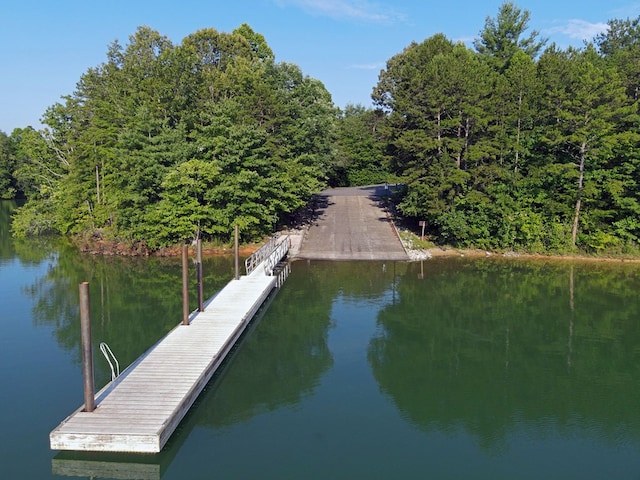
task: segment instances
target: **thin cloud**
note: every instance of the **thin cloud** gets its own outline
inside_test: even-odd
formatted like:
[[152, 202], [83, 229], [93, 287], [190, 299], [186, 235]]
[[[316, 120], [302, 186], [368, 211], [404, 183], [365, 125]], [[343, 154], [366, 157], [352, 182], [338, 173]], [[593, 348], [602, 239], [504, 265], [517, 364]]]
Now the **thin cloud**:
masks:
[[362, 70], [379, 70], [385, 67], [387, 63], [383, 62], [375, 62], [377, 63], [361, 64], [353, 64], [348, 67], [349, 69]]
[[616, 9], [612, 11], [612, 19], [621, 19], [623, 20], [629, 18], [634, 18], [640, 15], [640, 3], [636, 2], [627, 6]]
[[390, 8], [384, 7], [378, 4], [363, 0], [276, 0], [277, 4], [282, 7], [293, 6], [301, 9], [310, 14], [329, 17], [336, 19], [346, 19], [380, 23], [393, 23], [405, 20], [405, 16]]
[[545, 29], [543, 33], [551, 35], [560, 33], [572, 39], [585, 40], [590, 40], [599, 34], [608, 31], [608, 24], [603, 22], [593, 23], [577, 19], [571, 19], [564, 25]]
[[478, 38], [476, 37], [472, 37], [469, 36], [465, 37], [460, 37], [453, 40], [454, 42], [458, 43], [462, 43], [468, 46], [473, 45], [474, 41]]

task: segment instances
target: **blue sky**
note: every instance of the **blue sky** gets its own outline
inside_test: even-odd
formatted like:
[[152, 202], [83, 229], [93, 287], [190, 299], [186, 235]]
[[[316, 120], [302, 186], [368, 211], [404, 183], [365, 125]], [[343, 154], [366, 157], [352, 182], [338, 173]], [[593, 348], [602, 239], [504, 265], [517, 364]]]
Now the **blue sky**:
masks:
[[[305, 74], [322, 81], [331, 94], [336, 105], [343, 107], [348, 103], [371, 106], [370, 94], [386, 61], [413, 41], [419, 42], [437, 33], [443, 33], [451, 40], [465, 42], [470, 46], [484, 26], [486, 17], [495, 17], [504, 0], [394, 0], [179, 0], [174, 1], [156, 0], [0, 0], [0, 129], [8, 134], [16, 127], [41, 126], [39, 121], [46, 108], [72, 92], [82, 73], [106, 60], [107, 46], [116, 38], [124, 45], [139, 25], [147, 25], [165, 35], [175, 44], [179, 44], [184, 37], [202, 28], [212, 27], [224, 33], [246, 22], [256, 31], [264, 35], [277, 60], [298, 64]], [[591, 39], [605, 28], [608, 19], [636, 18], [640, 13], [640, 0], [520, 0], [515, 2], [518, 7], [531, 13], [530, 27], [564, 48], [570, 45], [581, 46], [584, 39]]]

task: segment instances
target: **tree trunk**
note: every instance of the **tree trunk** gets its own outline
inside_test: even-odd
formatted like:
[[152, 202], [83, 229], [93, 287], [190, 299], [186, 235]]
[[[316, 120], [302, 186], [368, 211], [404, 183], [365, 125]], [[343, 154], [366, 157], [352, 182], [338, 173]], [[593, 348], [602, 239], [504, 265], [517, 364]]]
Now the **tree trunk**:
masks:
[[521, 91], [519, 92], [518, 101], [517, 128], [516, 137], [516, 145], [515, 158], [514, 173], [517, 173], [519, 165], [520, 140], [521, 136], [521, 125], [523, 97], [523, 92]]
[[579, 177], [578, 182], [577, 201], [576, 199], [574, 222], [573, 220], [572, 237], [572, 244], [575, 248], [576, 244], [581, 204], [581, 198], [583, 189], [584, 179], [585, 156], [586, 154], [586, 142], [583, 141], [581, 145], [580, 152]]
[[[471, 126], [470, 117], [467, 116], [465, 122], [465, 129], [464, 150], [464, 157], [462, 158], [468, 159], [469, 157], [468, 153], [469, 149], [470, 139], [470, 134]], [[477, 166], [477, 160], [476, 162], [476, 168]], [[466, 171], [466, 164], [465, 166], [464, 165]]]
[[[459, 119], [460, 120], [458, 124], [457, 131], [457, 137], [459, 141], [462, 137], [462, 111], [458, 111]], [[461, 148], [458, 148], [456, 160], [456, 165], [459, 170], [461, 168], [462, 160], [462, 152]]]
[[438, 153], [438, 160], [442, 160], [442, 144], [441, 119], [442, 111], [439, 109], [437, 113], [437, 131]]
[[99, 168], [97, 162], [95, 166], [96, 184], [96, 202], [97, 204], [101, 204], [100, 185], [100, 181]]

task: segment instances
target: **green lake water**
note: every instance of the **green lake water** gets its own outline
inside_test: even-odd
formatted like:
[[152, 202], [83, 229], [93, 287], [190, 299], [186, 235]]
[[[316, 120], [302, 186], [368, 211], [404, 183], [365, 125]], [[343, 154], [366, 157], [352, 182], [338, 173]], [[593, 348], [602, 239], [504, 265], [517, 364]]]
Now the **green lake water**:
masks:
[[[640, 265], [503, 259], [434, 259], [422, 262], [293, 262], [290, 278], [259, 316], [160, 455], [114, 455], [50, 451], [47, 434], [83, 402], [79, 341], [78, 282], [90, 281], [97, 388], [109, 381], [110, 372], [96, 345], [106, 341], [125, 367], [181, 320], [181, 259], [92, 257], [54, 241], [12, 241], [7, 227], [12, 202], [0, 202], [0, 376], [0, 477], [10, 479], [91, 478], [234, 479], [639, 479], [640, 469]], [[205, 296], [212, 295], [233, 277], [233, 258], [206, 259], [204, 267]]]

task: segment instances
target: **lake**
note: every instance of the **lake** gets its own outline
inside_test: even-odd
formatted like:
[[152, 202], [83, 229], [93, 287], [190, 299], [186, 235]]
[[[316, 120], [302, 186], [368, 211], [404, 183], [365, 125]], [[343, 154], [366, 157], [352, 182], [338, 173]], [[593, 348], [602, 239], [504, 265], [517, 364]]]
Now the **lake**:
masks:
[[[2, 478], [323, 479], [540, 479], [640, 479], [640, 264], [575, 262], [494, 257], [433, 259], [422, 262], [293, 262], [290, 277], [257, 318], [160, 455], [134, 455], [58, 452], [49, 450], [48, 433], [83, 402], [80, 351], [78, 283], [90, 281], [97, 388], [110, 381], [110, 369], [96, 346], [106, 341], [124, 368], [181, 320], [181, 275], [179, 258], [115, 258], [84, 255], [59, 240], [13, 241], [7, 229], [12, 202], [2, 201], [0, 207], [0, 365], [3, 386], [0, 392], [0, 473]], [[234, 259], [219, 256], [204, 261], [205, 296], [211, 296], [234, 276]], [[195, 281], [192, 277], [192, 305], [195, 309]]]

